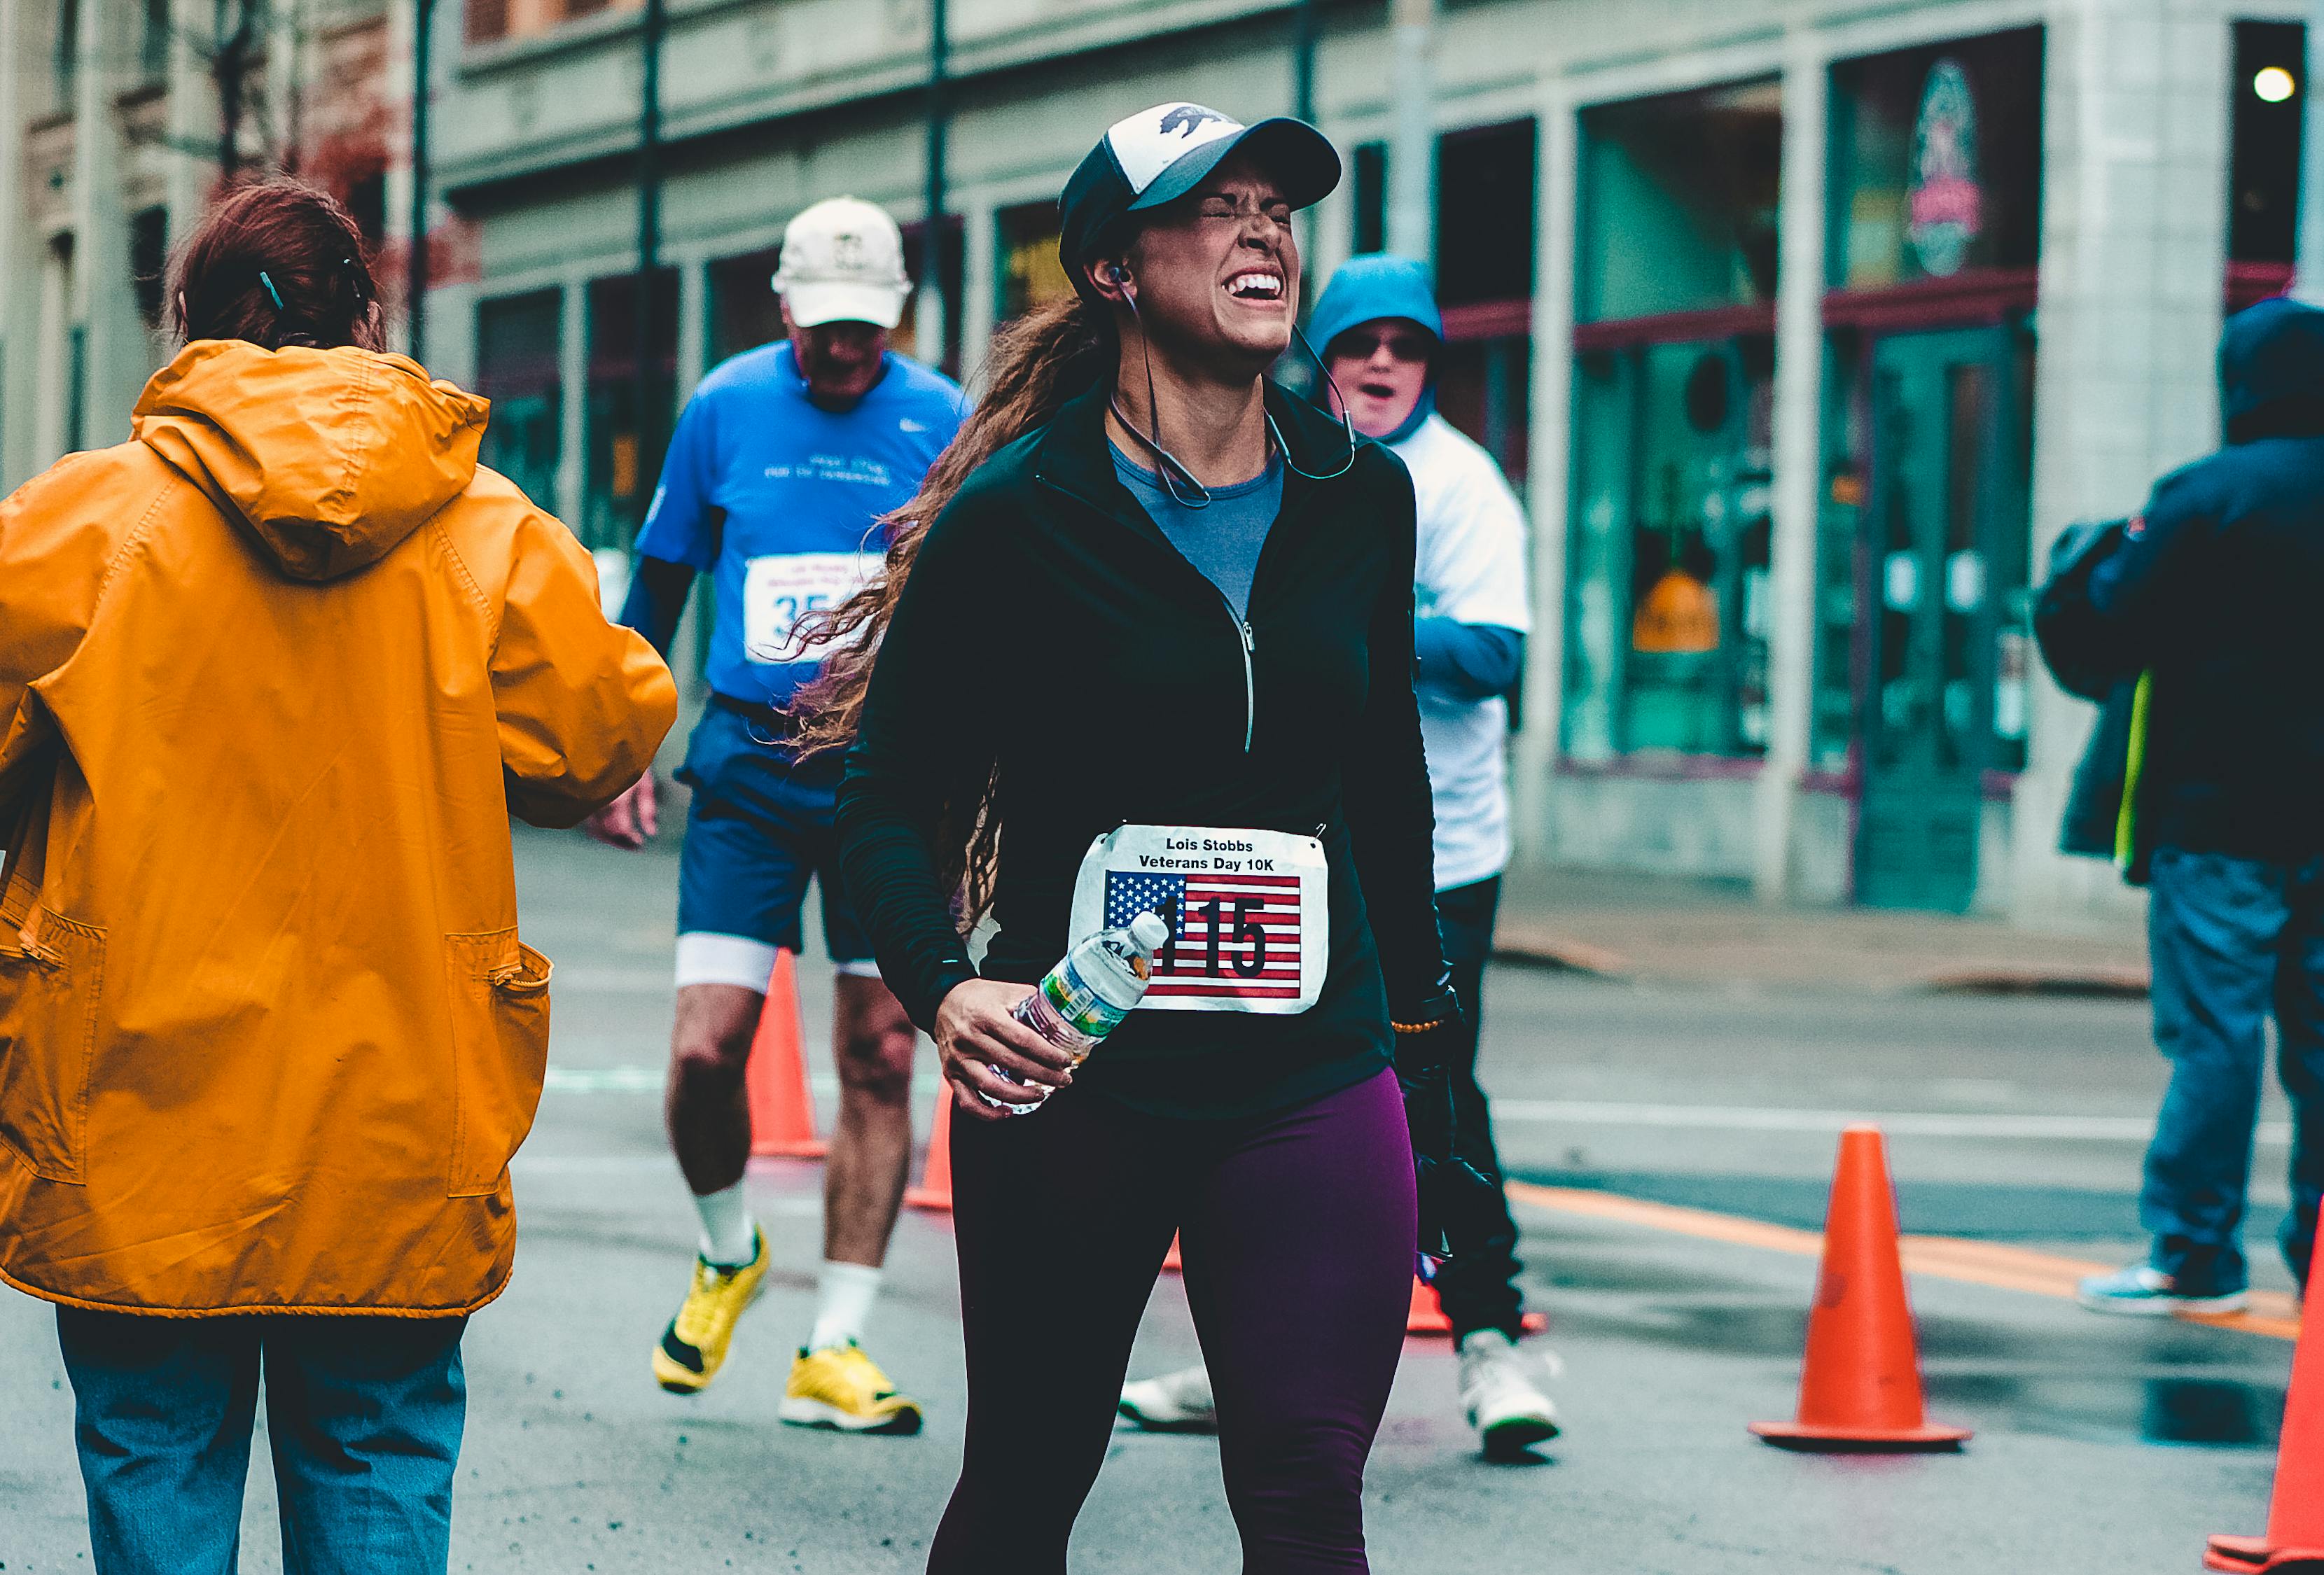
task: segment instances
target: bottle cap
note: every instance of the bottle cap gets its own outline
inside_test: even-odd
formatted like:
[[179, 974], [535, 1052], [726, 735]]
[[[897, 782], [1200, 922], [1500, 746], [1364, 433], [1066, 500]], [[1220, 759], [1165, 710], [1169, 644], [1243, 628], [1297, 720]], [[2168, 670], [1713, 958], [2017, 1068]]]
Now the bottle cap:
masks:
[[1168, 925], [1157, 914], [1149, 911], [1137, 915], [1129, 926], [1131, 938], [1142, 953], [1150, 955], [1168, 941], [1171, 932]]

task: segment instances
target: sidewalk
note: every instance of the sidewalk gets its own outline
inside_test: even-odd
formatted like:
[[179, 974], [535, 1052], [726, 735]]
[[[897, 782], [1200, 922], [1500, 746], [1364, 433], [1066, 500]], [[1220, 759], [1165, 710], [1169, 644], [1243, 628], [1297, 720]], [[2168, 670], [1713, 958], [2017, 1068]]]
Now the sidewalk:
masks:
[[1901, 911], [1765, 905], [1738, 884], [1595, 871], [1513, 870], [1505, 880], [1496, 951], [1503, 959], [1618, 979], [1697, 984], [1821, 987], [1883, 992], [1918, 990], [2144, 996], [2148, 978], [2143, 935], [2130, 924], [2075, 933], [2036, 932], [1996, 918]]

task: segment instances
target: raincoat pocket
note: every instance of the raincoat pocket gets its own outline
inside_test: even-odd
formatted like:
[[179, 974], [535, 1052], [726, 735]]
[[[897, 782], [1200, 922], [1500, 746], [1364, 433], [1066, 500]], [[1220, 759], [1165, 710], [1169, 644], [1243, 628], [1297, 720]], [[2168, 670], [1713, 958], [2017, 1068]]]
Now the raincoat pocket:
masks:
[[38, 1175], [51, 1181], [80, 1185], [84, 1179], [87, 1110], [98, 1007], [103, 993], [106, 932], [62, 917], [30, 901], [30, 892], [18, 883], [0, 901], [0, 1143]]
[[512, 929], [446, 936], [453, 1028], [454, 1117], [447, 1187], [449, 1196], [485, 1196], [498, 1192], [506, 1166], [532, 1124], [545, 1076], [549, 1026], [549, 960], [521, 942]]

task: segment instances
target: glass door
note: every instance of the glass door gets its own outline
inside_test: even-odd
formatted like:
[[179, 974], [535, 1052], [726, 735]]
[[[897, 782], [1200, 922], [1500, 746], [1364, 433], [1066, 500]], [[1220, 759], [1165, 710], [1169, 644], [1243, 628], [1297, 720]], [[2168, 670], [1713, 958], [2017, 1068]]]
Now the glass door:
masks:
[[1986, 773], [2015, 766], [2023, 738], [2024, 468], [2015, 414], [2019, 370], [2009, 329], [1999, 327], [1890, 336], [1873, 346], [1869, 382], [1873, 475], [1866, 516], [1869, 661], [1860, 723], [1864, 770], [1856, 847], [1856, 896], [1865, 905], [1964, 911], [1974, 898]]

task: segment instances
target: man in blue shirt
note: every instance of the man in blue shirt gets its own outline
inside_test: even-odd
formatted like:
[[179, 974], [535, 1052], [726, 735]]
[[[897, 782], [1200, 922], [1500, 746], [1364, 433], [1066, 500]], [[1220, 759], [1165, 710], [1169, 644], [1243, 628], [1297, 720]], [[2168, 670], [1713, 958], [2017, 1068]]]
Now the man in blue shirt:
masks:
[[[681, 859], [676, 1019], [665, 1110], [669, 1136], [702, 1218], [702, 1239], [689, 1294], [652, 1354], [655, 1377], [670, 1392], [699, 1393], [723, 1365], [738, 1316], [758, 1293], [770, 1257], [742, 1194], [751, 1140], [744, 1071], [778, 948], [799, 950], [807, 880], [821, 886], [825, 940], [836, 969], [835, 1050], [843, 1094], [826, 1168], [825, 1241], [816, 1323], [793, 1367], [781, 1412], [784, 1421], [856, 1432], [917, 1432], [919, 1408], [899, 1392], [859, 1346], [905, 1184], [911, 1138], [908, 1101], [916, 1030], [884, 984], [838, 883], [833, 824], [837, 756], [799, 760], [788, 747], [787, 704], [821, 668], [794, 634], [802, 614], [842, 603], [881, 568], [886, 542], [879, 520], [911, 497], [963, 419], [961, 390], [940, 374], [886, 348], [908, 293], [900, 233], [881, 208], [848, 197], [811, 206], [788, 226], [776, 280], [790, 337], [728, 360], [704, 379], [680, 417], [637, 548], [638, 561], [622, 620], [667, 653], [696, 574], [712, 576], [715, 612], [707, 674], [712, 694], [679, 776], [694, 791]], [[650, 773], [589, 824], [600, 839], [634, 849], [656, 832], [655, 786]]]

